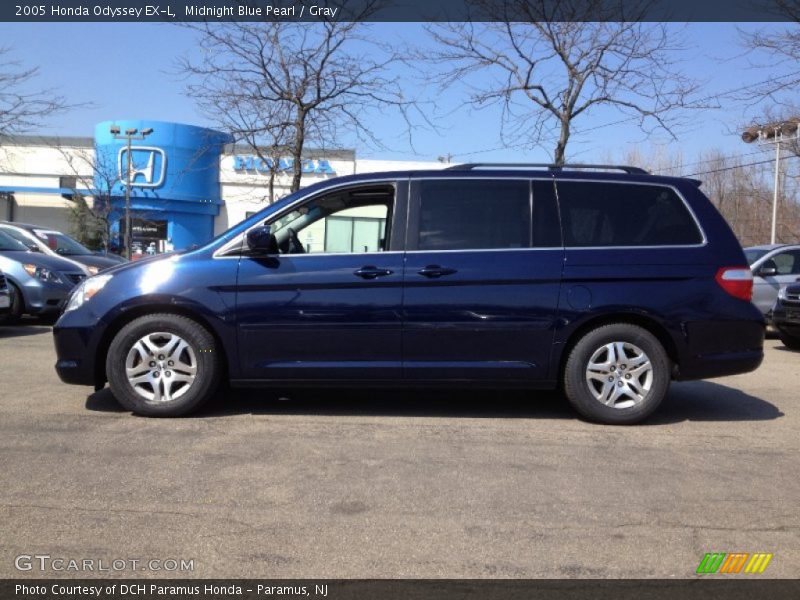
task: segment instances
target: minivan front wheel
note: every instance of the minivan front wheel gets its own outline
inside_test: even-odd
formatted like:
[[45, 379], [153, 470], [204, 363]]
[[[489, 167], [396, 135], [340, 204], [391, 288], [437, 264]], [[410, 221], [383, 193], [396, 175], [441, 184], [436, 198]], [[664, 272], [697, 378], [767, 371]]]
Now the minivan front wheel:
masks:
[[138, 318], [121, 329], [111, 343], [106, 361], [106, 371], [112, 393], [123, 406], [135, 413], [148, 416], [180, 416], [195, 410], [212, 396], [218, 384], [221, 370], [213, 336], [203, 327], [189, 318], [171, 314], [155, 314]]
[[608, 424], [630, 424], [642, 421], [658, 407], [668, 391], [670, 380], [670, 360], [658, 339], [645, 329], [631, 324], [619, 323], [601, 326], [589, 332], [576, 343], [567, 360], [564, 373], [564, 388], [569, 402], [583, 416], [591, 420]]

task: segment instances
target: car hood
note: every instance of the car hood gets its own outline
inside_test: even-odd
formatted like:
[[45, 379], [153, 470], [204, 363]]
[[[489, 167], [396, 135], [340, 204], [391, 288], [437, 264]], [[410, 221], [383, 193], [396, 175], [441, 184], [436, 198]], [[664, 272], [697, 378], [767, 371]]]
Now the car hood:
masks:
[[86, 255], [68, 255], [64, 258], [83, 264], [82, 265], [95, 267], [100, 271], [122, 264], [118, 261], [101, 255], [96, 255], [88, 254]]
[[114, 274], [133, 269], [137, 269], [142, 265], [146, 265], [153, 262], [183, 255], [186, 251], [180, 252], [175, 251], [167, 253], [159, 254], [133, 260], [122, 263], [116, 263], [103, 273]]
[[9, 251], [3, 250], [0, 254], [8, 259], [12, 260], [21, 264], [31, 264], [54, 271], [61, 272], [81, 272], [81, 267], [68, 260], [38, 252], [22, 251], [13, 250]]

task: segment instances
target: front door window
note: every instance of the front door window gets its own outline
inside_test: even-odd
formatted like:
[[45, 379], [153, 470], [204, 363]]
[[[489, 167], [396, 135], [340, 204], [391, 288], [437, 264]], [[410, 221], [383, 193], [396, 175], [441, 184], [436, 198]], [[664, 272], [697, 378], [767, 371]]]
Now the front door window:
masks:
[[394, 193], [394, 189], [385, 185], [373, 188], [341, 191], [312, 200], [271, 223], [281, 254], [297, 254], [342, 253], [353, 254], [385, 251], [387, 247], [390, 217]]

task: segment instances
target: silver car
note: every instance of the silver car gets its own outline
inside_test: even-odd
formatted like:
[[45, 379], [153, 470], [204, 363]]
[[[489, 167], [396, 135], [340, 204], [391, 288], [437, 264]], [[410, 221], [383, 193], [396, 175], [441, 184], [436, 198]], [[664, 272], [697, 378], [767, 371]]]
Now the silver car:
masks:
[[37, 252], [32, 252], [23, 244], [0, 230], [0, 269], [3, 273], [10, 293], [10, 312], [0, 317], [0, 321], [11, 324], [24, 314], [39, 315], [54, 315], [59, 312], [74, 287], [89, 275], [88, 271], [83, 267], [71, 261]]
[[754, 276], [753, 302], [765, 316], [769, 318], [778, 296], [780, 289], [800, 281], [800, 244], [791, 245], [781, 244], [750, 247], [745, 250], [745, 254]]

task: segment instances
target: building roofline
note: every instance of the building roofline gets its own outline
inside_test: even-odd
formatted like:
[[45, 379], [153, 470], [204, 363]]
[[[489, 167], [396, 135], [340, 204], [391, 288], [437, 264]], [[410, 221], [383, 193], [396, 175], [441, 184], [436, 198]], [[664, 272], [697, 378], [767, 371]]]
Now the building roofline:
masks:
[[0, 145], [15, 146], [38, 146], [57, 147], [62, 146], [89, 148], [94, 148], [94, 138], [81, 136], [52, 136], [30, 135], [0, 135]]
[[[0, 146], [28, 146], [51, 147], [76, 147], [93, 149], [95, 145], [94, 137], [82, 136], [54, 136], [32, 135], [24, 135], [0, 135]], [[307, 158], [324, 158], [330, 160], [345, 160], [354, 161], [356, 157], [355, 149], [339, 148], [306, 148], [302, 155]], [[239, 144], [225, 144], [223, 148], [223, 154], [254, 154], [255, 150], [250, 145], [238, 143]], [[263, 152], [268, 153], [269, 149], [262, 147]]]

